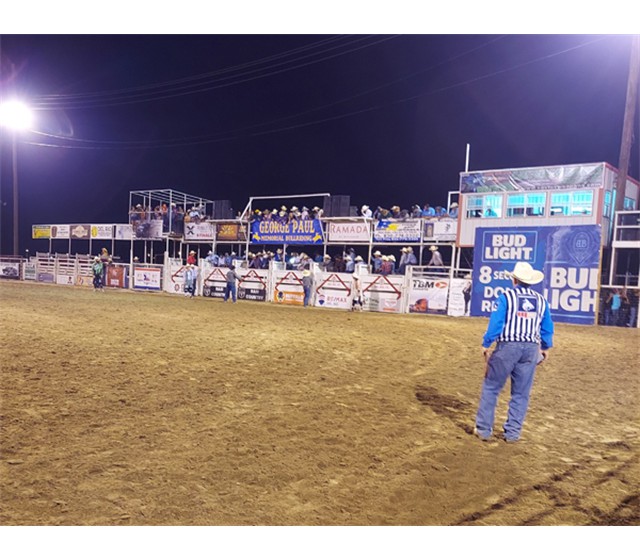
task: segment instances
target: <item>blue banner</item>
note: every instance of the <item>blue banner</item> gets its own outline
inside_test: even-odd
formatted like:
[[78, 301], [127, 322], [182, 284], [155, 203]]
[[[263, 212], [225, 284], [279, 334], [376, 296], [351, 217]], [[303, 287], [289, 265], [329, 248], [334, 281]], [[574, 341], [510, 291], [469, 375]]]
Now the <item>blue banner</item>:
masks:
[[542, 283], [531, 287], [548, 298], [553, 321], [582, 324], [595, 324], [601, 247], [601, 227], [596, 225], [519, 228], [477, 228], [475, 237], [471, 316], [488, 316], [495, 307], [497, 297], [507, 288], [511, 286], [511, 280], [505, 273], [513, 270], [516, 262], [523, 261], [544, 272], [545, 277]]
[[253, 222], [251, 225], [251, 242], [265, 244], [310, 245], [318, 245], [324, 243], [324, 239], [323, 232], [320, 220], [310, 220], [294, 219], [287, 223], [283, 223], [276, 221], [267, 221]]

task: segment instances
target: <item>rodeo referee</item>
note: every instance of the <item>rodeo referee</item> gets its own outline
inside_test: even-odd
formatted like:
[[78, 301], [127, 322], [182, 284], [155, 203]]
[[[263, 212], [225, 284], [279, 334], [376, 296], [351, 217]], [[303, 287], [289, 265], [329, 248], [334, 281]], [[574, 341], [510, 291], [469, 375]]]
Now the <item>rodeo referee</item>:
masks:
[[[554, 328], [549, 309], [549, 304], [543, 296], [529, 287], [543, 281], [544, 274], [525, 262], [518, 262], [510, 274], [513, 286], [507, 289], [499, 296], [496, 309], [492, 312], [482, 345], [486, 364], [486, 371], [473, 434], [485, 441], [491, 437], [498, 397], [506, 382], [507, 378], [511, 377], [511, 398], [509, 403], [507, 419], [504, 425], [504, 441], [515, 442], [519, 439], [527, 409], [537, 364], [545, 360], [552, 345]], [[497, 340], [494, 352], [490, 354], [489, 347]]]

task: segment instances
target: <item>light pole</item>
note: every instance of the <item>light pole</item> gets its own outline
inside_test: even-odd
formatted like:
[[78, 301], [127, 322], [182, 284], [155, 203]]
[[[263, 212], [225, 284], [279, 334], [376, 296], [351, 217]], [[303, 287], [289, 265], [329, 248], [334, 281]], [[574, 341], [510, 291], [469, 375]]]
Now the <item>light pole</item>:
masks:
[[18, 131], [28, 129], [31, 125], [33, 118], [32, 112], [26, 104], [16, 100], [12, 100], [0, 103], [0, 125], [11, 130], [12, 136], [12, 163], [13, 185], [13, 256], [19, 255], [19, 211], [18, 188], [17, 155], [17, 137]]

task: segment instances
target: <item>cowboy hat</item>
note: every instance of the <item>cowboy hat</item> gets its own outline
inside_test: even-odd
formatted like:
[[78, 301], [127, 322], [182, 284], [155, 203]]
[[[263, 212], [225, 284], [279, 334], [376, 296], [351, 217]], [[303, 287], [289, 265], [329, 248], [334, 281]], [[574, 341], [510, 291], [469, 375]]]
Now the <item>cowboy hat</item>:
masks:
[[437, 246], [430, 246], [429, 249], [431, 251], [437, 251], [438, 247], [437, 249]]
[[458, 207], [458, 203], [454, 202], [453, 202], [450, 207], [451, 208], [456, 208]]
[[302, 273], [303, 276], [307, 277], [311, 275], [311, 272], [308, 270], [304, 270]]
[[380, 251], [378, 250], [374, 252], [373, 255], [376, 256], [380, 256], [382, 255]]
[[506, 273], [510, 276], [526, 284], [533, 285], [537, 284], [542, 281], [544, 277], [544, 273], [534, 269], [528, 262], [517, 262], [513, 271]]

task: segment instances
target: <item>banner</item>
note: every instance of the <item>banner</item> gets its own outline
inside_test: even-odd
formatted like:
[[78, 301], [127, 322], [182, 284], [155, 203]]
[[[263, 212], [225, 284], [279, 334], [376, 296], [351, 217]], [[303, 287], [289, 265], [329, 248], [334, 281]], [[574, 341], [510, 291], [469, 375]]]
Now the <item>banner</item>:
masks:
[[115, 227], [115, 240], [131, 240], [133, 237], [133, 226], [129, 224], [116, 224]]
[[361, 277], [363, 288], [363, 310], [394, 313], [398, 313], [402, 312], [402, 293], [404, 280], [404, 276], [384, 276], [380, 275], [366, 274]]
[[226, 287], [226, 276], [227, 268], [213, 267], [206, 261], [203, 261], [202, 278], [203, 276], [203, 296], [210, 297], [223, 298]]
[[56, 274], [56, 284], [63, 285], [74, 286], [76, 283], [76, 274], [66, 274]]
[[548, 298], [552, 317], [555, 321], [582, 324], [596, 324], [595, 314], [598, 291], [601, 242], [601, 227], [597, 225], [582, 225], [532, 228], [477, 228], [476, 233], [474, 255], [473, 284], [471, 307], [471, 316], [488, 316], [494, 308], [496, 299], [506, 288], [511, 287], [511, 281], [505, 272], [512, 270], [517, 261], [529, 262], [535, 269], [543, 271], [545, 275], [543, 282], [531, 287]]
[[90, 237], [90, 225], [86, 224], [71, 224], [70, 227], [70, 235], [72, 239], [84, 239], [88, 240]]
[[153, 239], [157, 240], [162, 239], [163, 227], [163, 223], [162, 219], [149, 220], [136, 222], [134, 229], [133, 227], [134, 239], [145, 239], [149, 240]]
[[3, 278], [13, 279], [17, 280], [20, 279], [20, 261], [4, 261], [0, 263], [0, 277]]
[[461, 279], [457, 278], [450, 281], [447, 314], [451, 316], [470, 316], [470, 306], [472, 290], [472, 280], [470, 276], [467, 278]]
[[28, 262], [23, 264], [22, 273], [22, 280], [37, 281], [37, 265], [34, 263], [30, 263]]
[[353, 300], [352, 278], [352, 274], [342, 273], [317, 273], [314, 288], [316, 293], [315, 306], [338, 309], [351, 309]]
[[38, 282], [49, 283], [54, 283], [55, 278], [53, 273], [49, 272], [38, 272], [37, 275], [37, 280]]
[[216, 240], [219, 241], [242, 242], [246, 242], [246, 227], [244, 224], [234, 223], [218, 223], [216, 226]]
[[303, 305], [304, 301], [304, 294], [302, 284], [302, 271], [275, 271], [275, 282], [273, 296], [273, 301], [277, 303], [297, 305]]
[[412, 278], [408, 301], [409, 309], [409, 313], [426, 313], [445, 314], [447, 310], [447, 299], [449, 288], [449, 278], [433, 278]]
[[94, 239], [109, 239], [109, 240], [113, 238], [113, 225], [101, 225], [91, 225], [91, 238]]
[[268, 244], [307, 245], [316, 245], [323, 244], [324, 238], [320, 220], [315, 219], [311, 220], [295, 219], [285, 224], [275, 221], [267, 221], [253, 222], [251, 225], [251, 242], [255, 243]]
[[369, 242], [371, 237], [371, 222], [362, 220], [362, 221], [328, 222], [328, 240], [334, 242]]
[[242, 280], [238, 282], [237, 295], [238, 299], [254, 301], [267, 301], [267, 290], [269, 271], [260, 269], [251, 269], [247, 271], [243, 269], [236, 269], [238, 273], [242, 276]]
[[604, 175], [604, 163], [595, 164], [543, 167], [464, 173], [460, 173], [460, 193], [476, 193], [514, 191], [528, 191], [585, 188], [598, 188], [603, 185]]
[[71, 229], [69, 225], [52, 225], [50, 229], [51, 229], [51, 235], [50, 235], [52, 239], [69, 239], [71, 235]]
[[420, 232], [421, 222], [417, 220], [395, 221], [387, 220], [381, 220], [376, 223], [373, 237], [375, 242], [420, 242]]
[[32, 239], [49, 239], [51, 235], [51, 226], [47, 225], [33, 225], [32, 228]]
[[110, 287], [121, 288], [128, 288], [127, 275], [127, 271], [128, 267], [124, 265], [112, 265], [107, 266], [106, 273], [106, 286]]
[[161, 289], [162, 268], [152, 267], [147, 267], [136, 265], [134, 269], [133, 288], [152, 291], [160, 291]]
[[182, 294], [184, 293], [185, 279], [185, 273], [186, 267], [180, 263], [171, 262], [168, 267], [168, 276], [165, 285], [165, 291], [171, 293]]
[[214, 237], [214, 231], [213, 224], [206, 222], [201, 223], [189, 222], [184, 223], [184, 236], [186, 240], [208, 240], [212, 241]]

